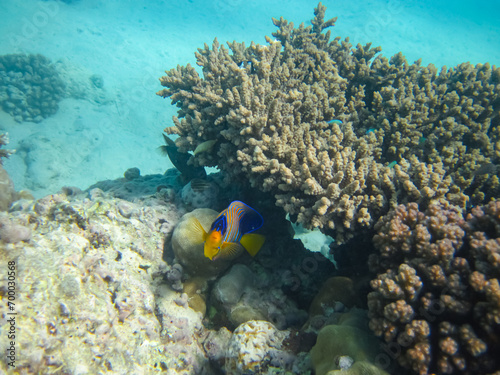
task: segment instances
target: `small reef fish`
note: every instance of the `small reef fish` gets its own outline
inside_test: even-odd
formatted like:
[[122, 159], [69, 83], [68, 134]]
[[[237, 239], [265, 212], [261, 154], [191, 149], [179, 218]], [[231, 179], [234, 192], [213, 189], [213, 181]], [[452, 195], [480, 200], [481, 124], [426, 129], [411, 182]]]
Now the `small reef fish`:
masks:
[[165, 145], [159, 147], [159, 148], [163, 155], [167, 155], [176, 169], [181, 173], [182, 179], [184, 184], [186, 184], [190, 181], [195, 178], [202, 178], [206, 177], [206, 172], [204, 167], [198, 166], [194, 166], [187, 163], [192, 156], [192, 155], [188, 153], [179, 152], [177, 147], [174, 141], [164, 134], [162, 134], [165, 142]]
[[211, 150], [217, 141], [215, 140], [209, 140], [204, 142], [203, 142], [197, 146], [193, 153], [195, 156], [200, 153], [203, 152], [205, 152]]
[[192, 229], [193, 233], [199, 235], [200, 243], [204, 241], [204, 255], [211, 260], [215, 260], [221, 258], [232, 258], [238, 256], [245, 249], [249, 252], [251, 256], [255, 256], [264, 243], [265, 237], [262, 235], [251, 233], [263, 226], [263, 218], [257, 211], [240, 201], [233, 201], [227, 208], [219, 214], [212, 224], [208, 233], [204, 229], [198, 220], [193, 220]]
[[208, 181], [204, 179], [195, 178], [190, 181], [191, 185], [191, 188], [194, 192], [201, 193], [213, 187], [213, 184]]
[[338, 124], [342, 124], [343, 122], [341, 120], [337, 119], [333, 119], [326, 122], [329, 124], [333, 124], [332, 123]]
[[388, 168], [393, 168], [397, 163], [397, 161], [392, 161], [392, 162], [388, 164]]

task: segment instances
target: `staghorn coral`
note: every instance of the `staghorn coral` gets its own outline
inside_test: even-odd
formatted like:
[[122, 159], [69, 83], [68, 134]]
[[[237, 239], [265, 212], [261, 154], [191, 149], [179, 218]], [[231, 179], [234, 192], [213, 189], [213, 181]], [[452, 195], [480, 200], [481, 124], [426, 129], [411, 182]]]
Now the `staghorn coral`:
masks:
[[418, 374], [439, 373], [451, 373], [472, 374], [492, 372], [498, 366], [497, 359], [500, 354], [500, 346], [497, 338], [500, 332], [500, 200], [484, 206], [472, 208], [465, 221], [458, 207], [445, 203], [430, 205], [425, 212], [420, 212], [416, 202], [400, 206], [381, 219], [375, 226], [377, 233], [373, 240], [380, 254], [370, 256], [370, 268], [379, 275], [370, 283], [374, 291], [368, 295], [370, 328], [387, 342], [393, 352], [401, 352], [397, 358], [398, 362]]
[[466, 64], [438, 72], [434, 66], [421, 67], [420, 61], [410, 65], [400, 53], [388, 59], [379, 55], [380, 47], [372, 48], [370, 44], [353, 46], [348, 39], [341, 41], [338, 37], [330, 41], [330, 31], [324, 31], [335, 24], [336, 18], [324, 21], [326, 8], [319, 3], [311, 26], [295, 26], [282, 18], [272, 20], [278, 29], [273, 35], [276, 39], [266, 38], [268, 45], [228, 43], [229, 50], [215, 40], [211, 49], [207, 44], [196, 53], [197, 64], [202, 67], [203, 77], [189, 64], [169, 70], [160, 80], [165, 89], [157, 93], [179, 107], [178, 116], [173, 118], [174, 126], [165, 130], [181, 136], [175, 141], [180, 150], [188, 151], [207, 141], [217, 141], [211, 149], [195, 156], [194, 163], [205, 166], [217, 166], [233, 178], [246, 178], [252, 186], [273, 194], [277, 203], [307, 228], [318, 227], [335, 238], [337, 245], [345, 242], [360, 228], [371, 226], [377, 218], [399, 203], [414, 201], [425, 204], [437, 199], [445, 199], [464, 207], [470, 194], [474, 202], [481, 202], [500, 192], [500, 184], [495, 172], [500, 156], [499, 96], [500, 70], [487, 64], [474, 66]]
[[40, 122], [44, 119], [56, 113], [58, 109], [58, 103], [64, 97], [65, 86], [53, 64], [45, 57], [41, 55], [12, 54], [0, 56], [0, 103], [4, 111], [12, 115], [17, 122], [27, 121]]

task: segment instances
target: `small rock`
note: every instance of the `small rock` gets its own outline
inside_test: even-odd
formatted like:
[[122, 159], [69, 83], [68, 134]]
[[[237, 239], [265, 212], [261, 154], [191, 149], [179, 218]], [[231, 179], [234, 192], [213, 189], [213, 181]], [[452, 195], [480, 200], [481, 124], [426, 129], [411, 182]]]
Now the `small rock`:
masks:
[[125, 179], [130, 181], [136, 179], [140, 177], [140, 171], [138, 168], [134, 167], [135, 168], [129, 168], [124, 174]]
[[339, 301], [335, 301], [333, 308], [335, 312], [341, 312], [345, 311], [345, 307], [343, 303]]
[[134, 211], [134, 207], [131, 203], [124, 201], [120, 201], [117, 205], [118, 210], [122, 216], [126, 218], [130, 218], [132, 215]]
[[74, 196], [79, 194], [83, 191], [80, 188], [72, 186], [63, 186], [61, 190], [62, 193], [67, 196]]
[[29, 241], [31, 237], [31, 229], [21, 225], [15, 224], [6, 224], [0, 227], [0, 238], [6, 243], [17, 243], [23, 241]]
[[62, 316], [69, 316], [70, 314], [70, 312], [67, 306], [62, 302], [59, 303], [60, 312]]
[[63, 294], [67, 297], [74, 297], [79, 295], [80, 293], [80, 287], [79, 283], [75, 277], [69, 275], [65, 275], [67, 276], [64, 276], [61, 282], [60, 287]]
[[345, 370], [349, 369], [352, 365], [354, 361], [351, 357], [347, 356], [342, 356], [338, 358], [338, 365], [341, 370]]

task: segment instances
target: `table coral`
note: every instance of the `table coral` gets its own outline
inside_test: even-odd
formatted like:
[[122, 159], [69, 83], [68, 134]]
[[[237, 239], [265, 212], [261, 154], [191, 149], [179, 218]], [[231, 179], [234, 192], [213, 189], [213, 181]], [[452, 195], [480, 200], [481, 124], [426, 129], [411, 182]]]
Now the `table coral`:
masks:
[[467, 63], [439, 71], [432, 65], [422, 67], [418, 61], [410, 65], [400, 53], [390, 59], [377, 55], [382, 49], [369, 44], [353, 46], [348, 40], [330, 39], [329, 27], [334, 26], [336, 18], [324, 21], [326, 8], [319, 3], [311, 25], [297, 27], [283, 19], [272, 19], [278, 29], [273, 35], [275, 39], [266, 37], [267, 45], [228, 42], [228, 50], [215, 39], [211, 49], [207, 44], [196, 53], [197, 64], [202, 67], [203, 77], [189, 64], [169, 70], [160, 80], [165, 88], [157, 94], [169, 99], [180, 108], [167, 132], [181, 135], [175, 142], [184, 153], [207, 141], [217, 141], [212, 148], [193, 157], [196, 165], [217, 166], [236, 179], [247, 179], [252, 186], [273, 194], [277, 204], [306, 227], [319, 227], [341, 244], [353, 236], [356, 231], [370, 226], [391, 207], [411, 201], [428, 204], [431, 200], [442, 198], [464, 206], [470, 196], [475, 203], [481, 202], [500, 192], [500, 182], [494, 172], [500, 155], [497, 145], [500, 137], [499, 97], [500, 69], [488, 64], [471, 65]]
[[474, 374], [491, 372], [497, 368], [500, 348], [497, 338], [500, 333], [500, 201], [495, 201], [483, 206], [474, 207], [464, 220], [459, 207], [444, 203], [430, 205], [425, 212], [420, 211], [416, 203], [401, 205], [380, 220], [375, 226], [377, 233], [373, 240], [380, 254], [370, 256], [370, 268], [379, 275], [370, 283], [374, 290], [368, 296], [370, 328], [387, 342], [391, 352], [400, 364], [418, 374], [427, 374], [432, 372]]
[[63, 98], [65, 91], [65, 86], [53, 64], [45, 56], [40, 55], [12, 54], [0, 56], [0, 103], [4, 111], [12, 115], [17, 122], [26, 121], [39, 122], [57, 112], [59, 101]]

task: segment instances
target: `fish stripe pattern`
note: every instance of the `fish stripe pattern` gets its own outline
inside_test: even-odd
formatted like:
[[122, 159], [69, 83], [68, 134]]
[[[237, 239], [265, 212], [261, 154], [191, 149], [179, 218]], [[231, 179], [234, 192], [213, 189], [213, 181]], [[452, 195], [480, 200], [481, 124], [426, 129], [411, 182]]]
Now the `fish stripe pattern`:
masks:
[[224, 242], [239, 242], [241, 238], [244, 234], [252, 232], [260, 228], [263, 224], [263, 218], [257, 211], [240, 201], [235, 201], [230, 204], [228, 208], [222, 212], [212, 225], [211, 230], [215, 230], [221, 233]]
[[245, 213], [245, 207], [236, 201], [229, 206], [227, 210], [227, 215], [229, 226], [226, 234], [224, 238], [224, 242], [239, 242], [243, 234], [240, 231], [239, 225], [242, 218]]

